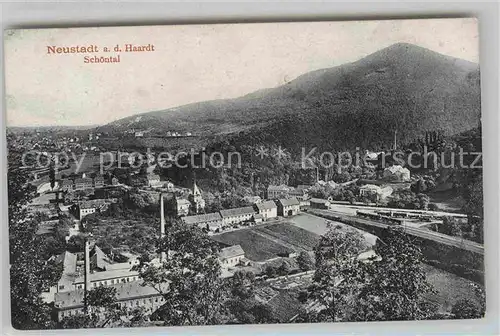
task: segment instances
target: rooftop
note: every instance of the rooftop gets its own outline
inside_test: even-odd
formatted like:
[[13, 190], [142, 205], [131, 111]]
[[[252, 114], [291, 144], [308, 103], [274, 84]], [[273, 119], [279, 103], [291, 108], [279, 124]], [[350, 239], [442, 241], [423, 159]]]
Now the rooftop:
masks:
[[325, 204], [330, 202], [326, 199], [315, 198], [311, 198], [310, 201], [312, 203], [318, 203]]
[[44, 221], [40, 223], [37, 231], [36, 234], [39, 235], [47, 234], [53, 232], [55, 225], [60, 221], [58, 220], [47, 220], [49, 221]]
[[[115, 284], [107, 287], [116, 288], [116, 297], [118, 301], [124, 301], [143, 297], [154, 296], [159, 296], [160, 294], [155, 288], [148, 286], [144, 286], [142, 281], [135, 281], [135, 282]], [[56, 307], [62, 308], [79, 307], [83, 306], [84, 289], [80, 289], [75, 291], [55, 293], [54, 299]], [[169, 286], [164, 283], [162, 290], [166, 290]]]
[[205, 222], [221, 220], [222, 218], [219, 212], [215, 213], [211, 213], [198, 215], [183, 217], [183, 221], [187, 224], [192, 225], [196, 225], [196, 224]]
[[[130, 276], [137, 276], [139, 273], [136, 271], [131, 271], [128, 269], [115, 269], [117, 270], [102, 271], [98, 272], [90, 273], [89, 277], [90, 281], [101, 281], [105, 280], [118, 278]], [[81, 276], [75, 280], [75, 283], [82, 283], [84, 282], [84, 278], [85, 277]]]
[[280, 199], [277, 201], [283, 206], [287, 206], [300, 205], [300, 202], [296, 199], [298, 198], [292, 197], [294, 198]]
[[93, 182], [92, 178], [77, 178], [76, 180], [75, 178], [75, 183], [91, 183]]
[[254, 214], [255, 212], [255, 210], [251, 207], [239, 207], [241, 208], [236, 208], [230, 209], [220, 210], [220, 213], [223, 218], [226, 217], [230, 217], [243, 215]]
[[288, 191], [289, 189], [289, 187], [285, 185], [269, 185], [267, 189], [269, 191]]
[[265, 201], [254, 205], [260, 210], [263, 210], [272, 209], [277, 207], [276, 203], [273, 201]]
[[107, 269], [107, 267], [111, 262], [111, 261], [107, 255], [96, 245], [94, 245], [94, 247], [92, 251], [94, 253], [90, 256], [93, 263], [95, 260], [95, 266], [98, 268], [103, 269]]
[[304, 189], [294, 188], [290, 188], [289, 192], [292, 194], [297, 195], [304, 195], [306, 194], [306, 190]]
[[180, 205], [190, 205], [190, 202], [186, 199], [177, 199], [177, 204]]
[[219, 255], [221, 259], [225, 259], [238, 256], [244, 255], [245, 252], [244, 251], [240, 245], [234, 245], [232, 246], [220, 249]]
[[63, 265], [63, 269], [62, 273], [61, 278], [60, 280], [67, 281], [72, 281], [76, 275], [76, 271], [77, 255], [66, 251], [56, 257], [56, 261], [55, 259], [56, 264], [58, 264], [62, 263]]
[[243, 255], [245, 255], [245, 250], [244, 252], [240, 245], [232, 245], [234, 246], [224, 247], [224, 248], [220, 250], [219, 255], [220, 258], [223, 259], [231, 258]]
[[78, 204], [80, 208], [88, 208], [99, 207], [105, 205], [107, 201], [112, 201], [110, 198], [109, 200], [103, 199], [93, 199], [95, 200], [90, 200], [79, 202], [79, 204]]

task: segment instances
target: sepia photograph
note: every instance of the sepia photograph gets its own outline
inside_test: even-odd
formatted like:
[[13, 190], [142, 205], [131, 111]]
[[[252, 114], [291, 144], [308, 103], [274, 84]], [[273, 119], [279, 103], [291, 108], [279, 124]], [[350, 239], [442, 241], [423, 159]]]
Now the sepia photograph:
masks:
[[23, 330], [278, 324], [482, 319], [486, 312], [484, 249], [483, 171], [478, 19], [472, 18], [210, 24], [24, 29], [4, 30], [10, 299], [12, 328]]

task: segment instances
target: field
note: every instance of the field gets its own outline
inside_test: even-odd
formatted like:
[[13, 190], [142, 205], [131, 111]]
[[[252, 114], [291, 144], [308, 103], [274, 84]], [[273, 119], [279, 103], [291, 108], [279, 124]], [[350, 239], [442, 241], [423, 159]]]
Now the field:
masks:
[[[311, 251], [319, 240], [319, 234], [326, 232], [328, 228], [324, 220], [320, 218], [306, 214], [302, 214], [280, 223], [258, 226], [251, 228], [234, 231], [212, 236], [213, 239], [226, 245], [238, 244], [242, 246], [247, 258], [254, 261], [261, 262], [278, 257], [285, 252]], [[430, 265], [423, 265], [428, 281], [435, 287], [436, 293], [427, 295], [429, 300], [437, 303], [440, 312], [449, 312], [454, 304], [460, 299], [468, 299], [477, 302], [477, 298], [471, 286], [472, 282], [468, 280]], [[373, 241], [374, 235], [364, 233], [368, 243]]]
[[285, 242], [295, 246], [299, 249], [306, 250], [312, 250], [318, 244], [319, 240], [319, 236], [316, 234], [293, 225], [286, 223], [280, 223], [262, 227], [256, 228], [261, 232], [277, 238]]
[[212, 236], [212, 239], [226, 245], [234, 245], [239, 244], [243, 249], [247, 258], [254, 261], [263, 261], [277, 257], [281, 254], [286, 253], [293, 252], [293, 250], [260, 235], [250, 229], [243, 229], [240, 230], [224, 233], [220, 235]]
[[[244, 229], [223, 233], [219, 235], [211, 236], [214, 240], [228, 246], [237, 244], [241, 245], [248, 259], [259, 262], [274, 258], [281, 256], [285, 253], [296, 252], [298, 253], [304, 251], [311, 252], [318, 243], [320, 235], [328, 231], [327, 222], [322, 218], [306, 214], [301, 214], [288, 219], [284, 222], [260, 225], [252, 228]], [[367, 248], [371, 247], [376, 241], [376, 237], [366, 232], [361, 231], [365, 237], [367, 244]], [[348, 228], [347, 225], [339, 223], [340, 226]]]
[[[323, 218], [305, 213], [302, 213], [290, 219], [290, 222], [295, 226], [319, 235], [322, 235], [328, 231], [327, 221]], [[357, 230], [362, 233], [365, 238], [367, 244], [371, 246], [375, 244], [377, 237], [367, 232], [361, 230]], [[343, 227], [350, 227], [344, 224], [335, 222], [335, 225], [339, 225]]]

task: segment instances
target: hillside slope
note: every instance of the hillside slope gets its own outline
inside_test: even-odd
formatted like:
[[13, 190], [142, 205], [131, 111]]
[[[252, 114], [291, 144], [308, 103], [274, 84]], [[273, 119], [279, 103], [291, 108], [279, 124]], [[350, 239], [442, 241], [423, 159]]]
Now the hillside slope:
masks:
[[129, 128], [143, 129], [152, 128], [159, 133], [169, 130], [189, 131], [198, 135], [206, 135], [238, 133], [251, 143], [272, 142], [292, 148], [318, 146], [340, 149], [345, 148], [383, 146], [389, 144], [396, 129], [400, 141], [411, 140], [428, 130], [444, 129], [447, 134], [455, 134], [475, 127], [480, 117], [480, 99], [479, 68], [477, 64], [450, 57], [410, 44], [396, 44], [372, 54], [358, 61], [332, 68], [307, 73], [280, 87], [261, 90], [236, 99], [201, 102], [167, 110], [147, 113], [119, 120], [99, 128], [103, 131], [122, 132]]

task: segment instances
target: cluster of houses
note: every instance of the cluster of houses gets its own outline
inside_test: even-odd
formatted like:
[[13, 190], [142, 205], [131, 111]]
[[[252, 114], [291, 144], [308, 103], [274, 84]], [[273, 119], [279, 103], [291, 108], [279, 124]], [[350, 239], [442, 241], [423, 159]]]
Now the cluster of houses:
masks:
[[[143, 308], [147, 315], [152, 313], [164, 304], [164, 298], [157, 289], [144, 284], [135, 268], [140, 262], [137, 256], [127, 252], [119, 253], [127, 259], [123, 262], [115, 262], [96, 245], [91, 248], [90, 244], [86, 244], [85, 252], [79, 253], [73, 253], [66, 251], [54, 258], [57, 264], [61, 264], [63, 269], [59, 282], [41, 295], [45, 302], [54, 302], [55, 315], [59, 321], [66, 317], [82, 314], [84, 309], [84, 300], [85, 286], [88, 290], [103, 286], [115, 288], [117, 303], [123, 308]], [[220, 249], [219, 261], [223, 269], [222, 277], [232, 276], [228, 269], [248, 262], [240, 245], [235, 245]], [[166, 283], [161, 286], [162, 291], [168, 291], [168, 284]], [[155, 258], [152, 263], [159, 262]]]
[[[204, 211], [206, 203], [202, 195], [201, 191], [194, 181], [192, 187], [189, 191], [189, 195], [182, 197], [178, 197], [174, 196], [174, 200], [173, 205], [175, 209], [176, 215], [180, 217], [188, 216], [191, 208], [196, 213], [200, 213]], [[167, 187], [168, 192], [174, 188]]]
[[118, 202], [116, 198], [109, 198], [107, 199], [94, 199], [90, 200], [80, 201], [74, 204], [69, 210], [73, 213], [77, 219], [81, 220], [86, 216], [93, 213], [98, 212], [106, 211], [110, 204]]
[[54, 302], [54, 307], [57, 319], [61, 320], [65, 317], [72, 316], [83, 313], [84, 306], [83, 301], [86, 284], [87, 290], [102, 286], [115, 287], [118, 304], [122, 307], [143, 307], [147, 313], [151, 313], [164, 303], [160, 293], [155, 289], [144, 285], [139, 277], [139, 273], [132, 268], [140, 263], [137, 256], [127, 252], [121, 253], [127, 260], [123, 262], [115, 262], [96, 245], [91, 248], [86, 244], [85, 252], [73, 253], [66, 251], [54, 258], [57, 264], [62, 264], [62, 274], [57, 284], [41, 295], [46, 302]]
[[291, 198], [282, 198], [275, 201], [270, 200], [257, 203], [252, 206], [221, 210], [219, 212], [183, 217], [182, 220], [187, 224], [197, 226], [212, 232], [216, 232], [223, 228], [246, 222], [252, 222], [257, 223], [279, 217], [277, 216], [287, 217], [295, 215], [299, 213], [301, 204], [295, 196]]
[[275, 199], [295, 197], [300, 200], [301, 199], [307, 199], [307, 190], [312, 187], [308, 185], [298, 185], [297, 187], [293, 187], [285, 185], [269, 185], [267, 189], [267, 199]]
[[[102, 175], [98, 175], [94, 178], [88, 177], [84, 174], [82, 176], [74, 179], [67, 178], [62, 180], [61, 185], [61, 191], [71, 192], [81, 190], [85, 190], [92, 189], [101, 188], [105, 186], [105, 180]], [[112, 179], [112, 183], [116, 184], [119, 182], [115, 177], [113, 181]]]

